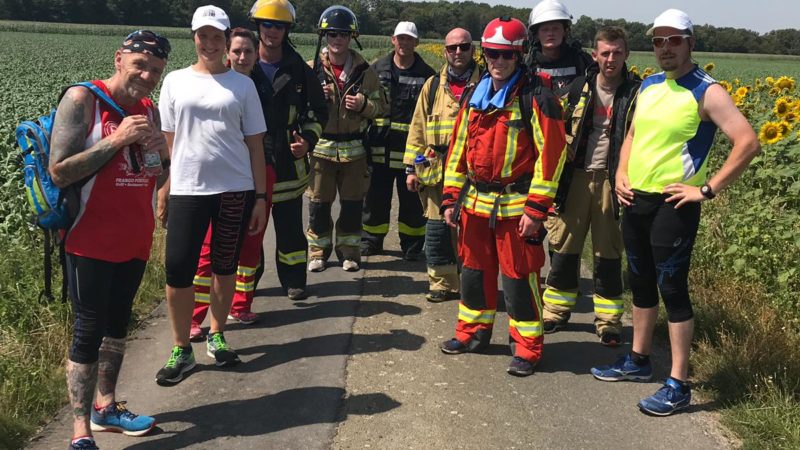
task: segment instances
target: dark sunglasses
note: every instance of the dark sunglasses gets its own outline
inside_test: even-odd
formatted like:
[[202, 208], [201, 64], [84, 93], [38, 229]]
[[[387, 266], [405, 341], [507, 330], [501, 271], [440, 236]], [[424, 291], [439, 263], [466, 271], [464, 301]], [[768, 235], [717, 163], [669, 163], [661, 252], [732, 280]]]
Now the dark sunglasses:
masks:
[[463, 44], [458, 44], [446, 45], [445, 48], [449, 53], [455, 53], [459, 48], [462, 52], [466, 52], [471, 49], [472, 45], [471, 43], [461, 43]]
[[681, 45], [685, 39], [686, 39], [692, 36], [684, 34], [685, 35], [672, 35], [664, 37], [652, 37], [652, 43], [655, 48], [662, 48], [668, 42], [671, 47], [675, 47]]
[[515, 57], [515, 52], [513, 51], [489, 49], [488, 48], [483, 50], [484, 54], [488, 59], [495, 60], [499, 58], [506, 60], [513, 60]]
[[279, 22], [263, 21], [261, 21], [260, 24], [263, 28], [268, 29], [275, 28], [278, 30], [283, 30], [287, 28], [287, 24]]
[[325, 35], [329, 38], [334, 39], [338, 37], [346, 38], [350, 36], [351, 34], [352, 33], [346, 31], [342, 31], [330, 30], [331, 31], [326, 31]]
[[132, 32], [125, 38], [123, 42], [134, 40], [147, 42], [151, 45], [156, 45], [165, 51], [167, 54], [171, 52], [171, 45], [167, 39], [149, 30], [137, 30]]

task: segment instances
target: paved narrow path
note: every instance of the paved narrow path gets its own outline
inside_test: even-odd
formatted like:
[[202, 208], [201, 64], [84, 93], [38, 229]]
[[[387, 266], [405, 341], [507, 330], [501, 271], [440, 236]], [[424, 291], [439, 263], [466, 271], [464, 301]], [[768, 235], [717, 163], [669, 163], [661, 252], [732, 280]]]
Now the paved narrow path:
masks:
[[[421, 297], [427, 288], [424, 263], [400, 261], [395, 226], [387, 240], [388, 254], [369, 258], [362, 272], [347, 273], [334, 263], [326, 272], [308, 275], [312, 298], [294, 303], [281, 294], [270, 262], [253, 306], [263, 319], [253, 326], [230, 325], [225, 335], [244, 361], [236, 368], [219, 370], [205, 354], [204, 344], [193, 344], [200, 368], [176, 387], [159, 387], [153, 378], [168, 356], [171, 338], [164, 305], [160, 306], [130, 341], [117, 395], [134, 411], [156, 416], [159, 426], [150, 436], [134, 438], [111, 433], [99, 433], [96, 438], [101, 449], [143, 449], [214, 448], [237, 449], [419, 448], [430, 449], [514, 448], [559, 449], [722, 448], [726, 445], [718, 436], [712, 415], [701, 405], [675, 417], [653, 418], [642, 415], [635, 406], [638, 399], [657, 390], [658, 383], [600, 383], [587, 374], [590, 366], [608, 361], [628, 348], [608, 349], [599, 345], [593, 332], [590, 300], [583, 298], [568, 330], [546, 337], [545, 356], [533, 377], [515, 378], [504, 373], [509, 359], [506, 315], [500, 314], [488, 354], [447, 356], [438, 351], [439, 342], [452, 336], [458, 303], [429, 304]], [[36, 450], [65, 448], [72, 429], [66, 407], [28, 447]], [[268, 256], [274, 252], [271, 229], [265, 244]], [[657, 366], [657, 376], [666, 377], [664, 366]]]

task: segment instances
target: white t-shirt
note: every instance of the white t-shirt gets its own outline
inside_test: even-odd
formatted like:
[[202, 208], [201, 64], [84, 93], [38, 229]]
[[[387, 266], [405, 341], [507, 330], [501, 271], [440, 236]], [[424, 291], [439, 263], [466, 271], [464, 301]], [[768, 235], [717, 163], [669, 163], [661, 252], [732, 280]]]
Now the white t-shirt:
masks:
[[251, 79], [233, 70], [220, 74], [203, 74], [188, 67], [169, 73], [164, 79], [159, 100], [159, 107], [163, 131], [175, 133], [171, 158], [170, 195], [208, 195], [226, 192], [253, 190], [254, 186], [249, 152], [243, 137], [266, 132], [266, 122], [255, 86]]

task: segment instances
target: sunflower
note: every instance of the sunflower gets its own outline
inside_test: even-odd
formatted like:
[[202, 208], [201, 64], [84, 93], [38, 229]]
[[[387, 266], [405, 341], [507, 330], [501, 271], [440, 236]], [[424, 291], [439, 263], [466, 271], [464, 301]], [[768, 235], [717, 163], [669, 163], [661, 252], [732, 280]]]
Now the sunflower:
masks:
[[703, 67], [703, 69], [704, 71], [709, 72], [713, 71], [715, 67], [715, 64], [712, 62], [708, 63]]
[[644, 69], [643, 76], [646, 76], [644, 77], [651, 75], [655, 73], [655, 69], [651, 68], [652, 67], [648, 67]]
[[741, 86], [736, 89], [736, 95], [740, 96], [741, 97], [745, 97], [748, 93], [748, 88], [745, 86]]
[[794, 110], [789, 110], [783, 117], [783, 121], [788, 122], [786, 123], [792, 124], [796, 123], [798, 119], [798, 115], [796, 111]]
[[776, 116], [781, 117], [781, 118], [787, 114], [792, 107], [792, 103], [790, 99], [786, 97], [779, 97], [775, 102], [773, 110]]
[[777, 88], [782, 90], [784, 89], [793, 90], [795, 87], [795, 82], [794, 78], [786, 76], [781, 76], [776, 80], [774, 84]]
[[639, 70], [637, 66], [636, 65], [632, 65], [629, 70], [630, 73], [636, 76], [639, 76]]
[[772, 87], [769, 91], [769, 95], [774, 96], [780, 95], [781, 91], [781, 90], [775, 87]]
[[732, 93], [731, 98], [734, 102], [737, 107], [743, 106], [744, 102], [744, 97], [737, 94], [738, 93]]
[[765, 84], [770, 87], [773, 86], [775, 81], [773, 77], [769, 76], [768, 75], [765, 79]]
[[780, 132], [780, 127], [778, 123], [768, 121], [764, 123], [761, 127], [759, 131], [759, 140], [764, 144], [773, 144], [781, 140], [783, 136]]
[[721, 80], [723, 81], [719, 81], [719, 84], [730, 94], [732, 91], [732, 85], [727, 81]]
[[762, 82], [760, 78], [756, 78], [755, 81], [755, 87], [756, 89], [760, 89], [762, 86]]
[[793, 128], [791, 124], [784, 120], [778, 122], [778, 128], [779, 126], [781, 136], [785, 136], [789, 134], [789, 133], [792, 129]]

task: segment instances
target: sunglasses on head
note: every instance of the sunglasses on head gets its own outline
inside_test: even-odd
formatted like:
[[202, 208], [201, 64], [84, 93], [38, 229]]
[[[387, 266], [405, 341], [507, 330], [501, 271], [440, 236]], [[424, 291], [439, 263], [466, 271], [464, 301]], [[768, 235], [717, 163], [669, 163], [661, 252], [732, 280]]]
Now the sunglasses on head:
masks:
[[681, 45], [683, 41], [692, 36], [684, 34], [682, 35], [672, 35], [664, 37], [652, 37], [652, 43], [655, 48], [662, 48], [668, 42], [671, 47], [675, 47]]
[[472, 45], [471, 43], [460, 43], [462, 44], [458, 44], [446, 45], [445, 48], [449, 53], [455, 53], [459, 48], [462, 52], [466, 52], [471, 49]]
[[149, 30], [137, 30], [132, 32], [125, 38], [123, 42], [134, 40], [146, 42], [152, 45], [156, 45], [163, 49], [167, 53], [171, 53], [171, 45], [167, 39]]
[[336, 39], [334, 38], [340, 37], [345, 38], [350, 37], [351, 33], [346, 31], [342, 31], [330, 30], [325, 33], [325, 35], [329, 38]]
[[484, 54], [488, 59], [495, 60], [501, 58], [505, 60], [513, 60], [515, 57], [515, 52], [508, 50], [499, 50], [487, 48], [483, 50]]
[[260, 24], [263, 28], [268, 29], [274, 28], [278, 30], [283, 30], [287, 28], [287, 26], [285, 23], [277, 22], [265, 21], [261, 21]]

